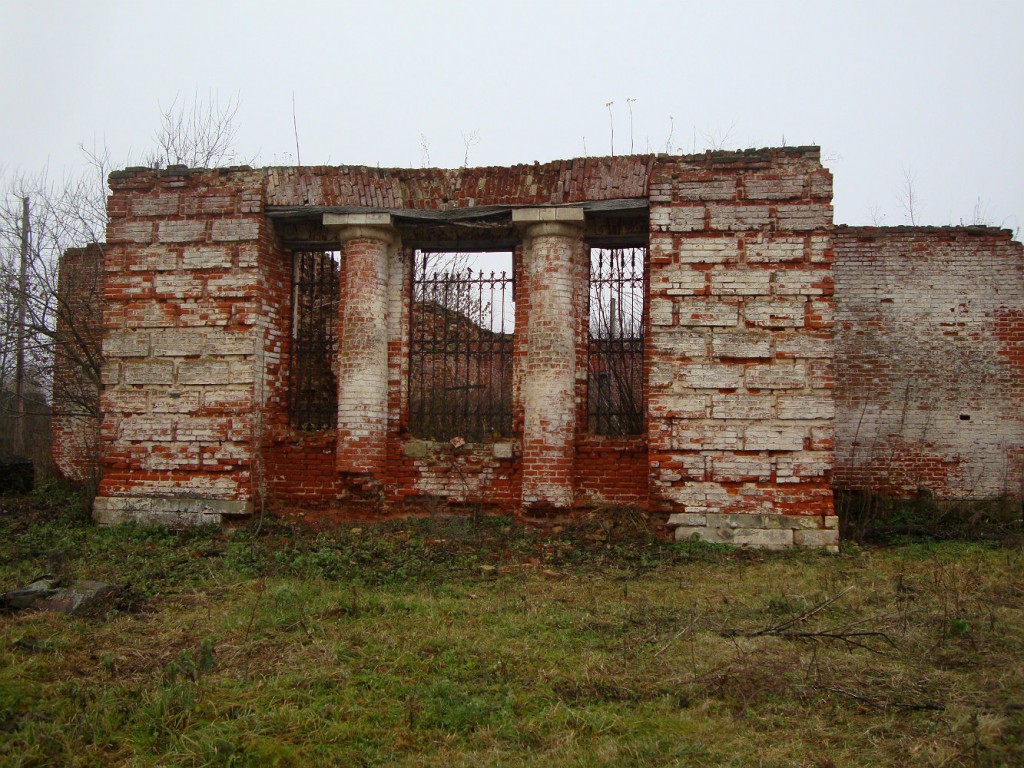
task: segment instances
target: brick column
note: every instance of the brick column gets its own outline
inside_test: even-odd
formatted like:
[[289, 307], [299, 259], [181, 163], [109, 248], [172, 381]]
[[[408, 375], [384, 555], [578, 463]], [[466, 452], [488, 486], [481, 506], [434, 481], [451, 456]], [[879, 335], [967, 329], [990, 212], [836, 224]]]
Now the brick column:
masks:
[[580, 208], [532, 208], [513, 210], [513, 223], [523, 231], [525, 288], [529, 296], [526, 354], [521, 386], [524, 410], [522, 473], [522, 505], [528, 508], [568, 508], [572, 506], [576, 419], [575, 391], [577, 342], [581, 319], [580, 290], [574, 265], [581, 251], [584, 213]]
[[337, 468], [339, 472], [369, 474], [383, 480], [386, 451], [388, 382], [388, 271], [389, 254], [398, 244], [398, 235], [392, 224], [390, 213], [324, 214], [324, 225], [336, 233], [341, 244], [343, 280], [340, 324]]

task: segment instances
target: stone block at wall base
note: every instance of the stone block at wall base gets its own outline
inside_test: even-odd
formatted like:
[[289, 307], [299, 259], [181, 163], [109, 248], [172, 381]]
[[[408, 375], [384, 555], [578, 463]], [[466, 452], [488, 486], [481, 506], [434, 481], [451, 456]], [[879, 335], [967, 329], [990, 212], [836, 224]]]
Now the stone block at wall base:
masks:
[[161, 525], [176, 528], [204, 525], [219, 525], [229, 518], [252, 514], [252, 502], [217, 499], [150, 497], [97, 497], [93, 504], [93, 520], [100, 525], [113, 525], [128, 522], [134, 522], [146, 525]]
[[820, 548], [833, 553], [838, 552], [839, 536], [836, 516], [812, 516], [756, 514], [708, 514], [680, 513], [669, 516], [668, 526], [675, 529], [675, 540], [682, 541], [694, 539], [709, 543], [721, 543], [746, 548], [778, 550], [794, 547]]

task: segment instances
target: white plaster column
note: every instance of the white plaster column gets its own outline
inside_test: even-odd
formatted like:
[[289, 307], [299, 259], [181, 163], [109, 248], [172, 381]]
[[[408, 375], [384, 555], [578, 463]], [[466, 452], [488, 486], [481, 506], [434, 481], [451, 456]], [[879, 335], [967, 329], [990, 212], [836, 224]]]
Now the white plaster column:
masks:
[[525, 282], [523, 297], [528, 303], [526, 327], [526, 352], [521, 381], [524, 415], [522, 463], [522, 505], [527, 508], [567, 509], [572, 506], [575, 462], [576, 407], [575, 396], [577, 349], [582, 309], [575, 262], [581, 255], [584, 214], [581, 208], [530, 208], [513, 210], [513, 222], [524, 234], [523, 266]]
[[341, 285], [338, 388], [338, 439], [336, 465], [339, 472], [367, 474], [383, 479], [385, 470], [388, 405], [388, 307], [389, 263], [391, 254], [399, 245], [399, 238], [390, 214], [382, 213], [324, 214], [324, 225], [336, 234], [341, 246], [343, 281]]

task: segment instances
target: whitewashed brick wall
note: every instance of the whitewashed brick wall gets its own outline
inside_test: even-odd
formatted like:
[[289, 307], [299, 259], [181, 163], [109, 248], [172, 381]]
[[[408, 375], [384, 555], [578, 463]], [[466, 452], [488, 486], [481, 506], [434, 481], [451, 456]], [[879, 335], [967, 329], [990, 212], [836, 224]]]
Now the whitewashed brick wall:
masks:
[[837, 313], [836, 440], [837, 486], [905, 496], [925, 490], [939, 497], [983, 499], [1007, 495], [1019, 498], [1024, 488], [1024, 265], [1021, 243], [1013, 241], [1009, 231], [990, 228], [870, 228], [840, 227], [836, 229], [836, 301]]

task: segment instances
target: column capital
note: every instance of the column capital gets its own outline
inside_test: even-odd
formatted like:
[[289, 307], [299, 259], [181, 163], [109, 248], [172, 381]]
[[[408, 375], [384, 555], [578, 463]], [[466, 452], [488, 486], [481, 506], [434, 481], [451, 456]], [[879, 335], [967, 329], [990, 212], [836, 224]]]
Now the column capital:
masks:
[[393, 216], [389, 213], [367, 212], [365, 213], [324, 213], [323, 218], [323, 225], [331, 231], [338, 239], [340, 243], [355, 239], [369, 239], [382, 241], [390, 245], [398, 242], [399, 238], [398, 232], [393, 223]]
[[525, 225], [533, 223], [548, 222], [583, 223], [585, 215], [583, 209], [579, 207], [561, 206], [540, 206], [536, 207], [513, 208], [512, 213], [512, 220], [514, 224]]
[[514, 226], [522, 231], [526, 237], [549, 236], [578, 237], [584, 223], [585, 215], [582, 208], [574, 207], [531, 207], [512, 209], [512, 221]]

